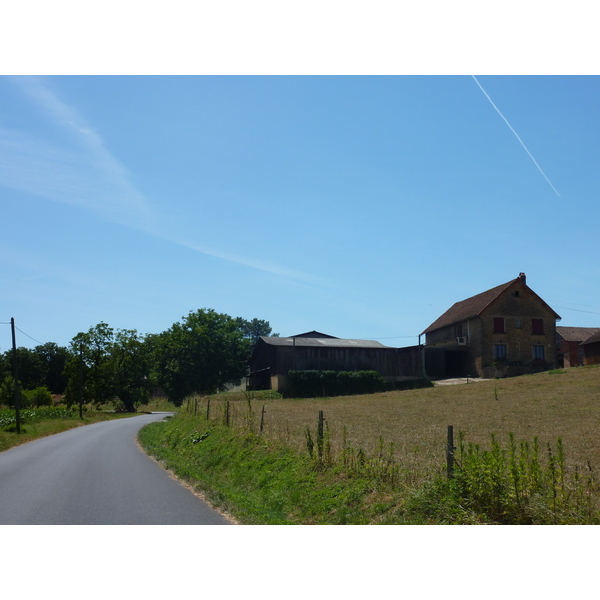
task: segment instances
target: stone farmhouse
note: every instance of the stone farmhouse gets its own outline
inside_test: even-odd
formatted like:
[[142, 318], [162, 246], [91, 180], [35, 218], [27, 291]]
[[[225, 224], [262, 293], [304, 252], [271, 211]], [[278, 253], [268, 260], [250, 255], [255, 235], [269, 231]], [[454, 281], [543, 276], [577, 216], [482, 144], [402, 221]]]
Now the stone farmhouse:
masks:
[[516, 279], [456, 303], [443, 314], [424, 331], [425, 337], [426, 371], [431, 378], [462, 377], [466, 376], [488, 378], [512, 376], [554, 368], [556, 361], [556, 322], [561, 317], [527, 285], [525, 273], [520, 273]]

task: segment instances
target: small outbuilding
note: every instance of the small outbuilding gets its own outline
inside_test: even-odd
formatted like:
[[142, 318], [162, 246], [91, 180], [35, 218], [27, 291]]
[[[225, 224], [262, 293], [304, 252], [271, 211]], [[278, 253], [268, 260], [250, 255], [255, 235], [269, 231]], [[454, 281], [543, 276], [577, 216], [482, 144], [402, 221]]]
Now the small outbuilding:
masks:
[[559, 368], [566, 368], [580, 366], [584, 365], [584, 347], [582, 344], [596, 334], [600, 332], [600, 328], [584, 327], [575, 327], [557, 326], [557, 364]]
[[581, 344], [583, 351], [583, 363], [585, 366], [590, 365], [600, 364], [600, 331], [590, 337]]

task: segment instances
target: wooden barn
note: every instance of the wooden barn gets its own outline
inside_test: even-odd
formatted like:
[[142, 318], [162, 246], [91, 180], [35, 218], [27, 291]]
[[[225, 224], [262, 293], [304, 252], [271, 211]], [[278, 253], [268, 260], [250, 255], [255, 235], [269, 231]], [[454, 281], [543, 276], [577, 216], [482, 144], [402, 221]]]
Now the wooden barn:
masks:
[[250, 373], [248, 377], [248, 389], [253, 390], [275, 389], [283, 392], [288, 387], [287, 375], [290, 370], [323, 370], [346, 371], [375, 370], [380, 373], [385, 381], [398, 381], [419, 379], [419, 346], [397, 348], [386, 346], [376, 341], [351, 339], [341, 339], [314, 331], [289, 337], [261, 337], [255, 346], [250, 361]]

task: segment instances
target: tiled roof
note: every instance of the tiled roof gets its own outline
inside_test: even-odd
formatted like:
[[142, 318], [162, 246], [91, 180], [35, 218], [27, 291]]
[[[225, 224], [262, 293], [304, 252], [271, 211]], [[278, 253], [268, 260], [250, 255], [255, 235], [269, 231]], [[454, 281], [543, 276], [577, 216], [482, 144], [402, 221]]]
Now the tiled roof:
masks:
[[600, 331], [598, 331], [598, 332], [590, 337], [584, 341], [583, 341], [581, 345], [595, 343], [600, 342]]
[[339, 339], [337, 338], [307, 338], [297, 337], [293, 338], [275, 337], [260, 337], [262, 341], [270, 345], [277, 346], [315, 347], [358, 348], [391, 348], [376, 341], [368, 340]]
[[[428, 327], [423, 333], [428, 333], [436, 330], [477, 316], [509, 287], [516, 282], [520, 281], [525, 285], [525, 279], [523, 273], [518, 278], [471, 297], [465, 300], [456, 303]], [[560, 320], [560, 316], [551, 308], [529, 288], [526, 288], [535, 296], [553, 312], [556, 318]]]
[[575, 327], [557, 326], [556, 329], [561, 338], [569, 342], [585, 342], [592, 336], [600, 332], [600, 328], [580, 327]]
[[511, 281], [464, 300], [456, 303], [428, 327], [423, 333], [427, 333], [441, 328], [476, 316], [479, 314], [508, 287], [515, 281]]

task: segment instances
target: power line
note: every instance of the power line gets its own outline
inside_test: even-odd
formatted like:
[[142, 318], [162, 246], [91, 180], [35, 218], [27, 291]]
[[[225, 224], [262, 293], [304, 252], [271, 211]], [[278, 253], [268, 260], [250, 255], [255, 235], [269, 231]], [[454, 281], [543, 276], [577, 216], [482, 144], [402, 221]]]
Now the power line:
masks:
[[34, 338], [15, 326], [16, 329], [24, 335], [34, 341], [40, 344], [42, 344], [44, 343]]
[[580, 312], [591, 314], [599, 314], [600, 316], [600, 312], [591, 311], [587, 311], [579, 309], [575, 309], [566, 307], [562, 307], [556, 304], [554, 305], [561, 310], [567, 310], [571, 311]]
[[564, 304], [576, 306], [584, 306], [590, 308], [596, 308], [596, 305], [589, 305], [564, 301], [559, 300], [557, 301], [553, 300], [549, 300], [549, 303]]
[[411, 339], [418, 338], [418, 335], [411, 335], [409, 336], [402, 336], [380, 337], [358, 338], [346, 338], [348, 339], [352, 339], [364, 341], [390, 340], [395, 339]]
[[[32, 340], [40, 344], [43, 344], [43, 342], [39, 341], [23, 331], [15, 325], [15, 329], [16, 329], [21, 333]], [[5, 324], [10, 325], [13, 323], [9, 322], [0, 322], [0, 324]]]
[[409, 336], [402, 336], [382, 337], [362, 338], [358, 338], [361, 339], [366, 339], [364, 340], [370, 339], [374, 340], [383, 339], [402, 339], [415, 338], [419, 336], [417, 335], [411, 335]]

